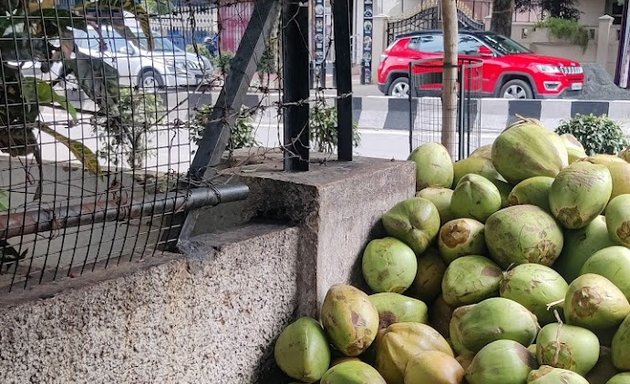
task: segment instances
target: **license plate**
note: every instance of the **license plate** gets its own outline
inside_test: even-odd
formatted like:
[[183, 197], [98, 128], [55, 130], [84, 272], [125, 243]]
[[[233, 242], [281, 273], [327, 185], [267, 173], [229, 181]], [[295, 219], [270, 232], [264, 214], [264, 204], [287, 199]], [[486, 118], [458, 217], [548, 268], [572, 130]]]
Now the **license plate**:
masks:
[[574, 83], [571, 85], [571, 89], [574, 90], [582, 90], [583, 86], [583, 84], [581, 83]]

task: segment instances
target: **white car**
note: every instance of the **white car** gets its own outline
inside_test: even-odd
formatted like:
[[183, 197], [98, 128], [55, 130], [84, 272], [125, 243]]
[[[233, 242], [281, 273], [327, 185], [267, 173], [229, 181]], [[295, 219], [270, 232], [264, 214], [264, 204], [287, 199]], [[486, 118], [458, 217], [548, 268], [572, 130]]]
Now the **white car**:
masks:
[[154, 36], [155, 46], [154, 50], [148, 50], [147, 40], [142, 34], [132, 30], [137, 37], [126, 38], [119, 33], [110, 25], [102, 25], [100, 29], [100, 34], [91, 26], [87, 28], [87, 32], [79, 29], [74, 29], [73, 33], [76, 46], [80, 52], [89, 56], [103, 59], [118, 70], [121, 86], [137, 86], [147, 88], [162, 87], [195, 86], [200, 84], [212, 71], [212, 66], [207, 58], [199, 58], [193, 54], [185, 52], [175, 47], [170, 40], [157, 34]]

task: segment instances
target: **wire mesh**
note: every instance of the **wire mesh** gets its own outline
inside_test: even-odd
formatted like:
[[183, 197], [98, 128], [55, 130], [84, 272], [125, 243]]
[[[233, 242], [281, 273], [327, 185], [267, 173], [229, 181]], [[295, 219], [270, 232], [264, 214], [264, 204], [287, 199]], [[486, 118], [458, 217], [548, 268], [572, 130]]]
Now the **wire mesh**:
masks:
[[[197, 31], [194, 8], [173, 8], [170, 1], [104, 1], [64, 2], [14, 0], [0, 5], [0, 130], [0, 291], [10, 291], [37, 283], [81, 275], [86, 272], [150, 256], [173, 244], [181, 206], [167, 204], [189, 195], [190, 187], [186, 175], [203, 122], [194, 117], [212, 102], [212, 96], [224, 79], [217, 57], [221, 48], [216, 41], [181, 40], [179, 46], [169, 38], [182, 25], [194, 36]], [[215, 7], [208, 13], [206, 31], [216, 28]], [[71, 215], [82, 215], [76, 226], [66, 226]], [[232, 12], [231, 18], [243, 17], [245, 24], [249, 15]], [[128, 215], [133, 207], [141, 207], [139, 215]], [[106, 212], [112, 220], [99, 220]], [[225, 4], [226, 9], [233, 9], [235, 4]], [[167, 205], [168, 209], [153, 209]]]
[[[408, 71], [409, 85], [409, 137], [410, 151], [422, 144], [432, 142], [442, 142], [442, 107], [441, 96], [444, 65], [442, 57], [419, 60], [410, 63]], [[478, 113], [479, 99], [482, 94], [483, 64], [481, 60], [473, 58], [460, 58], [458, 64], [458, 90], [457, 127], [456, 138], [458, 150], [457, 159], [462, 159], [466, 157], [475, 149], [481, 145], [482, 139], [480, 114]]]

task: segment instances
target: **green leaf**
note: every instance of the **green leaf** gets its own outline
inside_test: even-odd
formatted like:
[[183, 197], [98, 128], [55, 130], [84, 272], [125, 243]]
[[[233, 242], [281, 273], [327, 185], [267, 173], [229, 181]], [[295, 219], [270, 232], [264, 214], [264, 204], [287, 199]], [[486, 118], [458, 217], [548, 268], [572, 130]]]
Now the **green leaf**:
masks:
[[63, 96], [56, 93], [51, 84], [41, 80], [35, 79], [35, 86], [37, 90], [37, 99], [38, 103], [43, 104], [51, 104], [55, 102], [61, 105], [65, 109], [66, 109], [75, 121], [77, 118], [77, 112], [74, 106], [68, 102], [68, 100]]
[[9, 209], [9, 196], [7, 192], [2, 190], [0, 190], [0, 211], [4, 211]]
[[100, 175], [101, 173], [101, 169], [96, 156], [89, 148], [79, 141], [71, 139], [59, 133], [43, 123], [39, 124], [39, 129], [43, 132], [52, 136], [59, 142], [67, 147], [74, 156], [83, 164], [86, 169], [95, 174]]

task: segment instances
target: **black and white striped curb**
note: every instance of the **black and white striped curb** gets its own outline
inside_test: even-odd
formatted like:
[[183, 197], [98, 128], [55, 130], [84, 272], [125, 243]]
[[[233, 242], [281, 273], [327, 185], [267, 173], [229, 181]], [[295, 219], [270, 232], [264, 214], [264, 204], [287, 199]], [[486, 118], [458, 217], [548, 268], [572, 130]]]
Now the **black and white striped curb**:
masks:
[[[630, 100], [612, 101], [589, 101], [561, 99], [555, 100], [512, 100], [489, 98], [484, 98], [472, 101], [466, 107], [469, 118], [485, 132], [500, 132], [509, 124], [516, 120], [519, 116], [539, 119], [548, 129], [554, 129], [563, 122], [579, 114], [607, 115], [621, 126], [626, 134], [630, 134]], [[411, 109], [409, 100], [396, 98], [373, 96], [353, 98], [353, 119], [358, 122], [360, 128], [395, 130], [409, 130], [411, 124], [415, 130], [431, 128], [426, 126], [441, 123], [441, 103], [439, 98], [420, 98], [412, 100]], [[409, 118], [412, 113], [413, 119]]]

